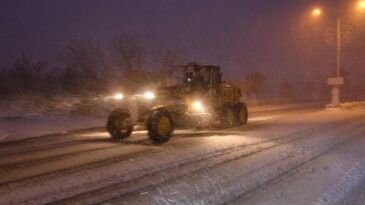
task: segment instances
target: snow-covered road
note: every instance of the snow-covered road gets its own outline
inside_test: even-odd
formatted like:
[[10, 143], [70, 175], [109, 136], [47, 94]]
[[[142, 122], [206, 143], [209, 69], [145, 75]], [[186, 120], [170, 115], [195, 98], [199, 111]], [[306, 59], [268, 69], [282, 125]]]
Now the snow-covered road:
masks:
[[248, 125], [224, 130], [177, 130], [173, 138], [165, 144], [157, 146], [150, 144], [145, 131], [136, 131], [129, 139], [118, 142], [111, 142], [107, 133], [102, 130], [94, 130], [53, 135], [0, 144], [0, 204], [190, 204], [364, 204], [365, 170], [365, 109], [359, 107], [355, 109], [343, 110], [307, 109], [257, 114], [250, 117]]

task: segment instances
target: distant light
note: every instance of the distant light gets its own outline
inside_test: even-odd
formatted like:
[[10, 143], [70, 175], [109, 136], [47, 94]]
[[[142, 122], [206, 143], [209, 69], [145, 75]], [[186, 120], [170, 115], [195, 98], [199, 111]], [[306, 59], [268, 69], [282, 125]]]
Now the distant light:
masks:
[[186, 79], [190, 82], [191, 80], [191, 78]]
[[154, 99], [155, 97], [154, 93], [152, 92], [146, 92], [144, 95], [145, 98], [148, 99]]
[[200, 112], [204, 111], [204, 107], [202, 103], [199, 101], [195, 101], [195, 103], [194, 101], [192, 105], [193, 107], [196, 111], [202, 111]]
[[318, 9], [314, 9], [312, 13], [313, 15], [317, 16], [321, 14], [321, 10], [317, 8]]
[[122, 93], [119, 93], [115, 94], [114, 98], [118, 100], [120, 100], [124, 98], [123, 94]]
[[365, 8], [365, 1], [360, 1], [359, 3], [359, 7], [364, 8]]

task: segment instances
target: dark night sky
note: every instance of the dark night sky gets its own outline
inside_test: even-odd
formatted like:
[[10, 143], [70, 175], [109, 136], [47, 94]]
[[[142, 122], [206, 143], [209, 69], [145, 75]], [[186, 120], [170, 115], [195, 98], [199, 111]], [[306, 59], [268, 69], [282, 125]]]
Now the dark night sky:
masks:
[[[151, 36], [179, 43], [182, 47], [184, 56], [183, 62], [196, 61], [206, 64], [214, 64], [223, 66], [229, 78], [239, 77], [246, 72], [256, 70], [279, 79], [310, 79], [321, 80], [332, 73], [335, 69], [335, 47], [327, 45], [324, 41], [324, 29], [336, 26], [334, 14], [328, 14], [321, 20], [314, 21], [308, 13], [319, 1], [297, 0], [183, 0], [34, 0], [1, 0], [0, 5], [0, 38], [1, 42], [0, 53], [0, 67], [8, 66], [23, 52], [31, 55], [35, 59], [42, 59], [55, 62], [54, 58], [61, 52], [64, 45], [74, 39], [94, 39], [106, 44], [114, 36], [120, 34], [127, 34], [145, 36]], [[343, 65], [354, 76], [364, 76], [365, 65], [362, 55], [365, 51], [365, 14], [362, 20], [343, 17], [345, 22], [354, 26], [354, 40], [343, 52]], [[336, 0], [320, 1], [329, 9], [334, 9]], [[350, 0], [346, 3], [355, 2]]]

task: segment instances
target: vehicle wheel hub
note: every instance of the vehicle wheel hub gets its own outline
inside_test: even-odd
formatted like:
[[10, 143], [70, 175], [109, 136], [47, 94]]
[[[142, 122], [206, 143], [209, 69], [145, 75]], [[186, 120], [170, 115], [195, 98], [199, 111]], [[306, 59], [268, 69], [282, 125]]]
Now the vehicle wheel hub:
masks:
[[158, 124], [158, 131], [159, 135], [164, 136], [168, 134], [170, 132], [171, 128], [171, 123], [168, 117], [163, 116], [159, 121]]

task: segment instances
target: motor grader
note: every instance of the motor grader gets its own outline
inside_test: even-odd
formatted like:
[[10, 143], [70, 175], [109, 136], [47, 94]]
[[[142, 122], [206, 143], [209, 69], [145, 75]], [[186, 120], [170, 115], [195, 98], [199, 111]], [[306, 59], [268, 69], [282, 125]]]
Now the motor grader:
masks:
[[[184, 126], [184, 127], [199, 126], [203, 127], [210, 126], [215, 126], [224, 128], [242, 125], [247, 123], [248, 114], [246, 104], [240, 101], [241, 91], [236, 87], [223, 81], [219, 66], [205, 65], [194, 63], [175, 67], [172, 70], [180, 73], [180, 83], [173, 85], [157, 88], [154, 92], [148, 91], [142, 94], [124, 96], [122, 93], [116, 94], [115, 98], [121, 101], [120, 107], [113, 110], [110, 114], [107, 121], [107, 129], [114, 140], [128, 138], [131, 134], [135, 125], [146, 125], [150, 139], [155, 143], [162, 143], [168, 141], [172, 135], [175, 127]], [[173, 78], [172, 74], [169, 78]]]

